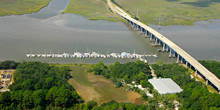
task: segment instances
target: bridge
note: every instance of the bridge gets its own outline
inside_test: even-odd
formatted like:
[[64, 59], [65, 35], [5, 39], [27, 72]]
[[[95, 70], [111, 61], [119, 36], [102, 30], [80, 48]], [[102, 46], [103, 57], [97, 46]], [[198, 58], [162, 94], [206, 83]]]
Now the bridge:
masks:
[[116, 13], [123, 18], [134, 27], [143, 34], [147, 37], [149, 37], [151, 41], [155, 43], [154, 45], [160, 45], [163, 47], [162, 51], [168, 51], [169, 53], [169, 57], [176, 57], [177, 59], [177, 63], [181, 62], [182, 63], [183, 63], [188, 67], [195, 71], [195, 75], [199, 75], [198, 74], [203, 77], [206, 81], [206, 84], [209, 84], [215, 88], [220, 94], [220, 80], [211, 72], [202, 65], [199, 62], [186, 52], [170, 40], [155, 30], [139, 21], [133, 18], [122, 9], [117, 6], [110, 1], [112, 0], [107, 0], [107, 3], [109, 7], [112, 11]]

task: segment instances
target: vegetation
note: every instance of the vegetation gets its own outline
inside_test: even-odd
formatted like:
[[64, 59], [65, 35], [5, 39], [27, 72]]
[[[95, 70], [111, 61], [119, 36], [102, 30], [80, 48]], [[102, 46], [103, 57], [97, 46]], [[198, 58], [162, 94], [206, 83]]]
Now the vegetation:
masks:
[[121, 22], [122, 18], [121, 18], [117, 15], [112, 14], [105, 3], [105, 0], [70, 0], [69, 4], [67, 8], [64, 12], [65, 13], [72, 13], [80, 15], [85, 16], [90, 20], [105, 20], [116, 21], [120, 20]]
[[[181, 103], [180, 109], [189, 109], [193, 110], [202, 109], [211, 109], [216, 110], [220, 108], [220, 95], [215, 93], [210, 93], [207, 89], [205, 85], [190, 78], [190, 72], [185, 68], [177, 64], [153, 64], [152, 67], [155, 71], [158, 77], [171, 78], [183, 89], [182, 93], [161, 95], [155, 90], [152, 90], [154, 97], [149, 97], [145, 94], [142, 94], [142, 99], [146, 100], [146, 103], [141, 105], [137, 105], [120, 101], [121, 103], [114, 101], [104, 100], [108, 103], [98, 104], [94, 99], [85, 102], [84, 104], [77, 92], [80, 94], [84, 91], [88, 91], [89, 95], [96, 95], [96, 93], [102, 91], [104, 97], [94, 97], [103, 100], [105, 99], [103, 98], [114, 97], [108, 93], [119, 93], [115, 96], [119, 99], [121, 93], [126, 94], [125, 92], [120, 92], [120, 88], [108, 89], [113, 87], [108, 85], [112, 83], [110, 82], [100, 76], [96, 76], [87, 72], [86, 70], [95, 72], [93, 73], [103, 76], [114, 81], [119, 88], [124, 83], [130, 83], [134, 81], [144, 87], [152, 88], [152, 85], [145, 79], [151, 78], [149, 65], [140, 61], [130, 62], [123, 64], [116, 62], [112, 65], [107, 66], [100, 62], [94, 65], [89, 70], [89, 65], [79, 64], [70, 64], [64, 65], [54, 64], [50, 65], [46, 63], [34, 62], [27, 62], [17, 63], [16, 70], [14, 73], [14, 83], [9, 87], [11, 91], [9, 92], [0, 93], [0, 105], [1, 109], [11, 110], [12, 109], [59, 109], [82, 110], [114, 110], [118, 109], [127, 110], [138, 110], [167, 109], [174, 109], [175, 107], [174, 100]], [[14, 67], [9, 65], [14, 63], [14, 61], [5, 61], [4, 65], [8, 65], [3, 67]], [[78, 87], [82, 87], [82, 91], [77, 91]], [[161, 103], [161, 108], [157, 103]], [[69, 84], [70, 82], [74, 87], [74, 88]], [[132, 98], [133, 94], [128, 96]], [[211, 66], [215, 68], [215, 65]]]
[[204, 85], [200, 82], [195, 81], [195, 80], [190, 78], [190, 74], [187, 69], [182, 66], [180, 66], [177, 64], [165, 64], [161, 65], [153, 64], [152, 67], [155, 71], [155, 73], [160, 77], [167, 78], [171, 78], [184, 90], [180, 93], [176, 95], [179, 97], [175, 98], [180, 101], [182, 105], [181, 108], [182, 109], [186, 109], [197, 110], [202, 108], [203, 109], [210, 109], [217, 110], [220, 106], [220, 95], [216, 93], [210, 93], [207, 89], [205, 85]]
[[72, 86], [67, 83], [67, 81], [70, 77], [69, 70], [69, 68], [65, 67], [60, 68], [53, 66], [48, 66], [50, 65], [46, 63], [34, 62], [24, 62], [19, 65], [14, 73], [14, 83], [9, 87], [11, 91], [12, 92], [8, 92], [0, 93], [0, 105], [1, 109], [11, 109], [9, 110], [16, 109], [51, 109], [55, 107], [56, 108], [67, 108], [71, 107], [77, 103], [80, 103], [82, 100]]
[[0, 69], [16, 69], [16, 67], [20, 64], [17, 62], [8, 60], [8, 61], [1, 62], [0, 65]]
[[203, 65], [209, 70], [213, 73], [220, 79], [220, 62], [214, 61], [198, 61]]
[[51, 0], [1, 0], [0, 3], [0, 16], [11, 15], [17, 15], [30, 13], [37, 12], [42, 8], [48, 5], [50, 1]]
[[196, 21], [206, 20], [213, 19], [219, 19], [220, 17], [220, 13], [215, 10], [220, 10], [220, 1], [218, 0], [114, 0], [122, 7], [134, 15], [137, 16], [137, 7], [138, 9], [138, 18], [143, 22], [146, 24], [158, 25], [159, 23], [159, 18], [161, 18], [161, 25], [191, 25]]
[[94, 73], [96, 75], [101, 75], [107, 78], [107, 79], [111, 79], [116, 85], [116, 87], [120, 87], [122, 85], [121, 82], [130, 83], [133, 81], [135, 81], [135, 83], [140, 84], [142, 80], [143, 81], [145, 82], [150, 78], [152, 78], [149, 66], [148, 64], [138, 60], [135, 62], [130, 62], [123, 64], [118, 63], [120, 62], [115, 62], [114, 64], [109, 66], [110, 67], [105, 66], [102, 62], [100, 62], [97, 64], [92, 66], [91, 69]]

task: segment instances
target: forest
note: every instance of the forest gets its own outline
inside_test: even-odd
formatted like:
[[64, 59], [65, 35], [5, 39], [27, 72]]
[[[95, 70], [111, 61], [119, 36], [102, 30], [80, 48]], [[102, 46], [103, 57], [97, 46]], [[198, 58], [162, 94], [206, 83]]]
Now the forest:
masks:
[[0, 69], [16, 69], [16, 67], [17, 67], [19, 63], [14, 61], [6, 60], [8, 61], [0, 62]]
[[50, 65], [46, 63], [36, 62], [23, 62], [18, 65], [15, 72], [14, 73], [14, 82], [10, 87], [9, 85], [10, 92], [6, 92], [0, 93], [0, 105], [1, 109], [11, 110], [18, 109], [43, 109], [64, 108], [69, 108], [73, 106], [74, 104], [82, 102], [82, 101], [80, 97], [71, 85], [68, 84], [67, 81], [70, 77], [69, 71], [68, 67], [64, 67], [60, 68], [54, 66], [50, 66]]
[[220, 79], [220, 62], [209, 60], [202, 60], [198, 62], [200, 62], [200, 63], [213, 73]]
[[183, 90], [182, 92], [177, 94], [177, 101], [178, 99], [181, 103], [182, 104], [181, 109], [194, 110], [204, 109], [204, 110], [208, 109], [212, 110], [216, 110], [220, 108], [220, 95], [216, 93], [212, 93], [207, 90], [206, 85], [202, 84], [202, 83], [190, 78], [190, 74], [186, 68], [177, 64], [162, 64], [164, 65], [153, 64], [152, 66], [155, 71], [155, 72], [159, 77], [168, 78], [172, 78]]

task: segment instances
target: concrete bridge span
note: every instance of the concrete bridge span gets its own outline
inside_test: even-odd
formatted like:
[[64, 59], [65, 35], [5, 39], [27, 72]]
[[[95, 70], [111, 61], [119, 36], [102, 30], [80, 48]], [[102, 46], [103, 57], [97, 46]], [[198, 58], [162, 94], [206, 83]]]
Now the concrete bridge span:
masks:
[[154, 41], [155, 43], [155, 45], [160, 45], [163, 47], [162, 51], [169, 51], [169, 57], [176, 57], [177, 59], [177, 63], [181, 62], [182, 63], [186, 64], [186, 66], [191, 68], [192, 69], [196, 72], [195, 75], [199, 74], [206, 80], [206, 84], [211, 84], [214, 88], [220, 92], [220, 80], [211, 72], [202, 65], [195, 59], [181, 48], [174, 43], [170, 40], [155, 30], [139, 21], [133, 18], [128, 14], [120, 8], [111, 2], [111, 0], [107, 0], [107, 3], [111, 10], [116, 13], [127, 21], [133, 26], [147, 37], [150, 37], [150, 41]]

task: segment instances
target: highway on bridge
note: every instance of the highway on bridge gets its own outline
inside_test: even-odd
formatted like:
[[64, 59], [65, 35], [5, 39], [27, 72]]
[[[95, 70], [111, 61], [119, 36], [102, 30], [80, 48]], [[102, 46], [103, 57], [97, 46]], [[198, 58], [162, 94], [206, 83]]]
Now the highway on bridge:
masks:
[[220, 80], [211, 72], [202, 65], [195, 59], [190, 55], [182, 49], [167, 38], [158, 32], [148, 26], [133, 18], [128, 14], [120, 8], [111, 2], [111, 0], [107, 0], [107, 3], [111, 10], [115, 12], [122, 17], [128, 21], [132, 22], [138, 25], [146, 30], [162, 41], [164, 43], [174, 50], [175, 52], [183, 58], [199, 72], [206, 78], [206, 81], [208, 81], [212, 83], [218, 90], [220, 93]]

